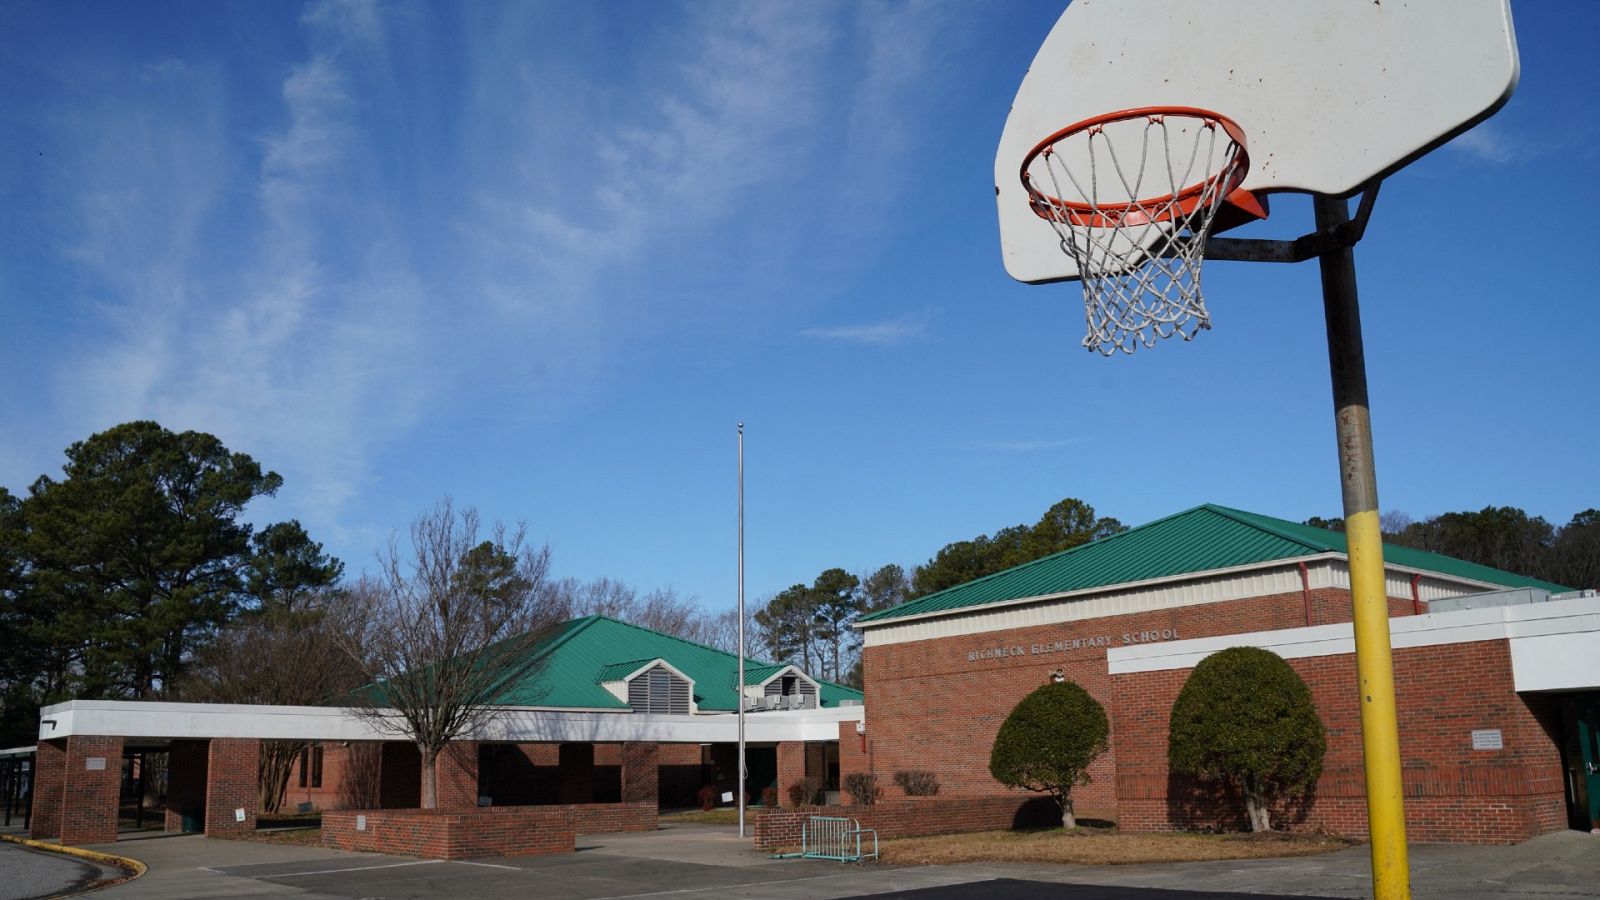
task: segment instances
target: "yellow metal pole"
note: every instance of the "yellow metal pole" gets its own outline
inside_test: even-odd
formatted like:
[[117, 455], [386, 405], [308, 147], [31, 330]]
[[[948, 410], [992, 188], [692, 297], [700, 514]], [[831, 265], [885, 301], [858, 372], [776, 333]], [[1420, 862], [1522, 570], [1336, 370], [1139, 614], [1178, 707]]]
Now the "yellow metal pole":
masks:
[[[1410, 894], [1399, 743], [1389, 624], [1369, 409], [1353, 251], [1348, 246], [1320, 256], [1334, 403], [1353, 609], [1374, 900], [1409, 900]], [[1313, 200], [1318, 229], [1326, 233], [1349, 221], [1346, 200], [1318, 195]]]

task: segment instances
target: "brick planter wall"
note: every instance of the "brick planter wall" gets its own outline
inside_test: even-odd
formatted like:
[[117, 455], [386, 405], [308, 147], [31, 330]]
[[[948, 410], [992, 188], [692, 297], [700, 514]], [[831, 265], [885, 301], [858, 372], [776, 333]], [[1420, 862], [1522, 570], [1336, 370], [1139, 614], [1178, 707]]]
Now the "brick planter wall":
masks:
[[[1408, 840], [1420, 842], [1511, 843], [1567, 827], [1560, 755], [1551, 735], [1559, 733], [1556, 708], [1550, 698], [1513, 693], [1508, 641], [1496, 640], [1394, 650]], [[1123, 674], [1114, 677], [1113, 731], [1117, 736], [1119, 825], [1126, 830], [1158, 831], [1184, 828], [1245, 827], [1237, 802], [1170, 775], [1167, 768], [1167, 738], [1171, 706], [1192, 669]], [[1366, 837], [1367, 827], [1354, 656], [1346, 655], [1288, 660], [1309, 686], [1329, 737], [1323, 773], [1308, 806], [1274, 811], [1274, 826], [1296, 830], [1325, 830], [1353, 837]], [[1500, 729], [1503, 750], [1472, 750], [1471, 730]]]
[[[349, 810], [324, 812], [322, 819], [322, 844], [326, 847], [350, 851], [396, 854], [442, 859], [464, 859], [494, 856], [568, 854], [576, 849], [572, 814], [565, 809], [545, 807], [472, 808], [451, 810]], [[365, 830], [357, 830], [359, 820], [364, 820]]]
[[574, 831], [579, 834], [599, 834], [623, 832], [642, 832], [655, 831], [658, 827], [658, 809], [654, 803], [619, 803], [615, 804], [579, 804], [536, 808], [562, 810], [570, 814]]
[[866, 805], [791, 808], [761, 813], [755, 817], [755, 845], [758, 851], [800, 845], [802, 828], [807, 818], [814, 815], [848, 817], [858, 820], [862, 828], [876, 829], [880, 839], [1060, 825], [1060, 809], [1048, 797], [1029, 795], [1025, 796], [958, 797], [932, 797], [915, 800], [898, 800]]

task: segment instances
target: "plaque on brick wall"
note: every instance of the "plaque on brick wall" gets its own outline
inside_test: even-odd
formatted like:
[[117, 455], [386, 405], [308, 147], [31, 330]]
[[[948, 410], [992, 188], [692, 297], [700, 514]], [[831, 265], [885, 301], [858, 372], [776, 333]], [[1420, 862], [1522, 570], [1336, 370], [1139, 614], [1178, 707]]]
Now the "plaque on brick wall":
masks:
[[365, 815], [357, 815], [355, 825], [357, 832], [364, 832], [367, 828], [367, 820]]
[[87, 757], [85, 761], [85, 768], [89, 771], [102, 771], [106, 769], [106, 758], [102, 757]]
[[1502, 732], [1498, 729], [1485, 729], [1483, 730], [1472, 730], [1471, 735], [1472, 750], [1503, 750]]

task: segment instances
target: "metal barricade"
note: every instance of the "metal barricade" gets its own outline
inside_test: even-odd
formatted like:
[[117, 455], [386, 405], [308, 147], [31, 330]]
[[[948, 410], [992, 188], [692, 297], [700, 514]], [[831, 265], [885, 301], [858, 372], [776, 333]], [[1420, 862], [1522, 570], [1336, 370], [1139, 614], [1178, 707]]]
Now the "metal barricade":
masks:
[[[877, 859], [879, 854], [877, 830], [861, 828], [858, 820], [842, 817], [810, 816], [802, 827], [801, 853], [778, 854], [777, 857], [797, 857], [834, 860], [844, 862], [859, 862], [865, 859]], [[871, 838], [871, 852], [864, 852], [863, 838], [869, 834]]]

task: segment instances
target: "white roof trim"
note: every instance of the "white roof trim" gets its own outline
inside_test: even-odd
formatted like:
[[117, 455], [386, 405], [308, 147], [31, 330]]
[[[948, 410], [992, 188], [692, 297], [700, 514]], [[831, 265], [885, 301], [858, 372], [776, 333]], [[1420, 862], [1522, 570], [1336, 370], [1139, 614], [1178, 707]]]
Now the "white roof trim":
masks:
[[[1390, 619], [1391, 645], [1395, 650], [1490, 640], [1509, 640], [1516, 691], [1593, 689], [1600, 686], [1600, 673], [1589, 663], [1600, 654], [1600, 598], [1579, 598], [1541, 603], [1475, 609]], [[1256, 632], [1112, 648], [1107, 651], [1108, 672], [1112, 675], [1191, 668], [1211, 654], [1233, 646], [1253, 646], [1267, 649], [1287, 659], [1353, 654], [1355, 649], [1352, 624], [1339, 624]]]
[[[41, 739], [57, 739], [75, 735], [97, 735], [152, 739], [262, 738], [331, 741], [408, 741], [402, 734], [384, 731], [343, 709], [327, 707], [295, 707], [258, 705], [76, 700], [45, 707], [40, 716], [55, 721], [55, 726], [41, 724]], [[663, 714], [574, 711], [508, 707], [468, 739], [525, 742], [609, 742], [720, 743], [736, 741], [738, 716], [732, 714]], [[839, 722], [864, 720], [865, 707], [853, 706], [770, 712], [746, 719], [747, 738], [753, 741], [837, 741]]]
[[662, 666], [688, 683], [692, 687], [696, 684], [695, 680], [662, 658], [658, 657], [641, 666], [622, 678], [601, 683], [608, 684], [622, 682], [630, 682], [641, 674], [658, 665]]
[[[852, 624], [853, 629], [862, 631], [929, 619], [956, 616], [1042, 602], [1087, 598], [1101, 594], [1151, 588], [1257, 571], [1265, 571], [1327, 561], [1348, 561], [1348, 554], [1336, 551], [1327, 551], [1301, 556], [1141, 580], [1099, 586], [1078, 590], [1010, 599]], [[1433, 570], [1395, 564], [1385, 560], [1385, 572], [1396, 572], [1412, 575], [1418, 574], [1438, 580], [1491, 589], [1502, 589], [1505, 585], [1443, 573]]]
[[782, 668], [777, 670], [762, 681], [745, 685], [746, 688], [764, 688], [767, 684], [791, 671], [799, 677], [812, 684], [820, 698], [821, 688], [820, 683], [814, 678], [793, 664], [787, 664]]

